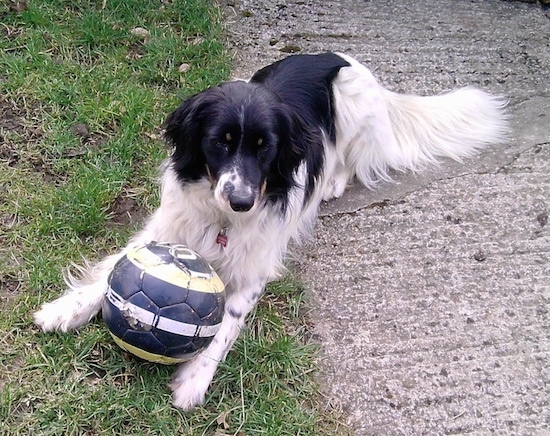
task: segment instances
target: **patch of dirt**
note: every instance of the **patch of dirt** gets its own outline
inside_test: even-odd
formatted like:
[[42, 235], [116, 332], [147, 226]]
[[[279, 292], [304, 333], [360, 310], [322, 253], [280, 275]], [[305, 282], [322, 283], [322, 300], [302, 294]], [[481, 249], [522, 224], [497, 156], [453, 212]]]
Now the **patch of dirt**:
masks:
[[11, 362], [5, 364], [6, 370], [0, 373], [0, 392], [2, 392], [3, 388], [10, 382], [10, 378], [8, 374], [17, 374], [25, 365], [25, 361], [23, 357], [18, 356], [14, 358]]
[[6, 162], [8, 166], [12, 167], [16, 165], [20, 158], [18, 152], [12, 148], [8, 146], [5, 142], [3, 136], [0, 136], [0, 160]]
[[20, 130], [24, 126], [24, 122], [23, 111], [16, 106], [15, 103], [7, 101], [3, 97], [0, 101], [0, 128], [8, 130]]
[[[14, 166], [18, 164], [22, 158], [22, 148], [26, 147], [30, 144], [33, 144], [40, 140], [44, 135], [43, 129], [29, 121], [29, 114], [30, 108], [20, 105], [16, 102], [0, 96], [0, 160], [5, 162], [10, 166]], [[16, 137], [21, 143], [21, 145], [14, 142]]]
[[128, 52], [126, 56], [126, 58], [130, 60], [134, 60], [142, 58], [146, 53], [146, 49], [141, 41], [136, 41], [138, 42], [131, 43], [128, 47]]
[[[22, 35], [23, 34], [23, 30], [18, 28], [9, 26], [7, 25], [3, 25], [0, 29], [0, 35], [10, 41], [12, 41], [16, 39]], [[5, 15], [4, 13], [4, 15], [0, 14], [0, 21]]]
[[66, 151], [63, 157], [70, 158], [75, 158], [87, 154], [92, 150], [97, 149], [101, 149], [102, 145], [111, 134], [112, 133], [100, 132], [93, 132], [86, 123], [78, 122], [69, 127], [70, 133], [79, 139], [80, 145], [79, 147], [75, 147]]
[[14, 275], [10, 273], [0, 276], [0, 310], [3, 311], [8, 309], [24, 291], [24, 285], [22, 281]]
[[[45, 183], [55, 184], [61, 181], [63, 176], [54, 172], [49, 161], [33, 151], [46, 134], [43, 128], [34, 121], [32, 114], [35, 108], [27, 102], [19, 103], [0, 96], [0, 162], [4, 162], [10, 167], [25, 167], [40, 175]], [[65, 151], [63, 158], [76, 158], [88, 154], [90, 150], [100, 148], [109, 134], [104, 132], [93, 132], [86, 123], [77, 122], [69, 128], [70, 133], [79, 139], [80, 145]]]
[[16, 278], [8, 276], [4, 277], [0, 277], [0, 294], [3, 300], [19, 294], [22, 286], [22, 282]]
[[109, 209], [109, 213], [111, 216], [111, 223], [115, 225], [128, 225], [139, 224], [145, 221], [146, 218], [149, 214], [147, 210], [141, 206], [139, 204], [136, 199], [131, 196], [124, 194], [120, 194], [115, 200]]

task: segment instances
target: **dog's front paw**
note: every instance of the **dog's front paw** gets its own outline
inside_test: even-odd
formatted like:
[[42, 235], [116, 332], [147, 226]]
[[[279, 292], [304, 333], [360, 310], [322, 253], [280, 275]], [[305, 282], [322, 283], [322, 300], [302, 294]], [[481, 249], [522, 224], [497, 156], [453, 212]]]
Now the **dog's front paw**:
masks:
[[174, 376], [169, 386], [173, 392], [173, 405], [187, 411], [204, 403], [205, 396], [213, 376], [213, 372], [209, 365], [203, 366], [198, 362], [201, 356], [197, 356], [197, 358], [180, 366]]
[[328, 201], [334, 198], [338, 198], [342, 196], [347, 186], [348, 180], [347, 175], [343, 174], [344, 175], [336, 176], [331, 179], [325, 188], [323, 195], [323, 200]]
[[63, 331], [68, 331], [68, 321], [67, 321], [64, 313], [60, 311], [57, 305], [53, 302], [54, 303], [46, 303], [41, 306], [41, 309], [34, 313], [33, 316], [35, 324], [39, 326], [44, 332], [48, 332], [56, 330]]
[[99, 287], [89, 289], [70, 292], [59, 298], [49, 303], [44, 303], [40, 309], [33, 316], [35, 322], [42, 330], [47, 332], [55, 330], [65, 332], [76, 328], [86, 323], [99, 312], [104, 295], [103, 289]]
[[34, 321], [44, 332], [57, 331], [66, 332], [82, 325], [89, 321], [97, 312], [89, 307], [74, 299], [65, 296], [48, 303], [43, 304], [41, 308], [33, 314]]
[[330, 175], [323, 188], [323, 200], [328, 201], [334, 198], [338, 198], [342, 196], [346, 189], [350, 179], [350, 175], [348, 171], [343, 164], [337, 164], [332, 174]]

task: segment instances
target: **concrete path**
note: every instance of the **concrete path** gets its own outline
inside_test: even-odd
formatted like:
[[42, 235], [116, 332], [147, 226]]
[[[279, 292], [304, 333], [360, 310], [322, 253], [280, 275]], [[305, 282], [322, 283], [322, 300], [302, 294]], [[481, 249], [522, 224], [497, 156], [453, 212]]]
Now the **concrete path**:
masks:
[[349, 419], [351, 435], [439, 435], [443, 434], [550, 435], [550, 129], [550, 21], [537, 5], [506, 1], [407, 0], [397, 1], [310, 0], [285, 2], [272, 0], [230, 1], [226, 3], [237, 67], [235, 76], [246, 77], [259, 67], [294, 52], [313, 53], [329, 50], [345, 52], [366, 63], [385, 86], [399, 92], [431, 94], [470, 84], [510, 98], [513, 131], [510, 143], [489, 149], [463, 165], [447, 162], [423, 175], [397, 175], [395, 184], [383, 184], [374, 192], [354, 185], [342, 199], [324, 206], [313, 244], [308, 245], [297, 265], [308, 288], [314, 332], [323, 345], [320, 380], [324, 391], [334, 406], [342, 407]]

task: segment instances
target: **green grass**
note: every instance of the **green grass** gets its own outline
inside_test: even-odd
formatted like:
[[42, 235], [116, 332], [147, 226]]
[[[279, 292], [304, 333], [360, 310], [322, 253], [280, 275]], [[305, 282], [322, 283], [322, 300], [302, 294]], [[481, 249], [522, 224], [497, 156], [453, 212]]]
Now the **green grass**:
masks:
[[[173, 407], [167, 383], [174, 368], [124, 359], [99, 319], [71, 334], [42, 334], [32, 323], [31, 314], [40, 304], [63, 292], [62, 269], [72, 261], [79, 262], [82, 257], [97, 259], [123, 245], [141, 220], [158, 202], [156, 191], [157, 166], [167, 153], [160, 141], [159, 125], [182, 98], [225, 79], [230, 72], [230, 60], [224, 48], [223, 17], [212, 1], [195, 0], [164, 2], [149, 0], [70, 1], [34, 0], [19, 10], [5, 0], [0, 6], [0, 202], [0, 435], [148, 435], [170, 434], [191, 435], [316, 435], [345, 433], [336, 413], [325, 411], [314, 381], [316, 347], [309, 341], [301, 287], [289, 279], [271, 286], [261, 306], [250, 317], [247, 328], [214, 379], [205, 406], [187, 414]], [[119, 204], [129, 205], [132, 219], [116, 209]], [[131, 33], [137, 26], [148, 30], [146, 38]], [[177, 67], [184, 62], [190, 65], [189, 71], [180, 74]]]

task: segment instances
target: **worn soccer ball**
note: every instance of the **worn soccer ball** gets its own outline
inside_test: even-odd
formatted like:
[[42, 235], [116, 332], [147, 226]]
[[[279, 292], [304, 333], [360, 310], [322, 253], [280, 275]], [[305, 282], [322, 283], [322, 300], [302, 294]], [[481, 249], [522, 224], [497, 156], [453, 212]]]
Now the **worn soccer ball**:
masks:
[[212, 267], [194, 251], [181, 244], [159, 243], [151, 243], [130, 250], [117, 262], [109, 276], [107, 293], [102, 305], [102, 317], [116, 343], [123, 349], [139, 358], [149, 361], [166, 364], [179, 363], [190, 359], [209, 344], [220, 327], [223, 316], [225, 300], [225, 292], [224, 285]]

